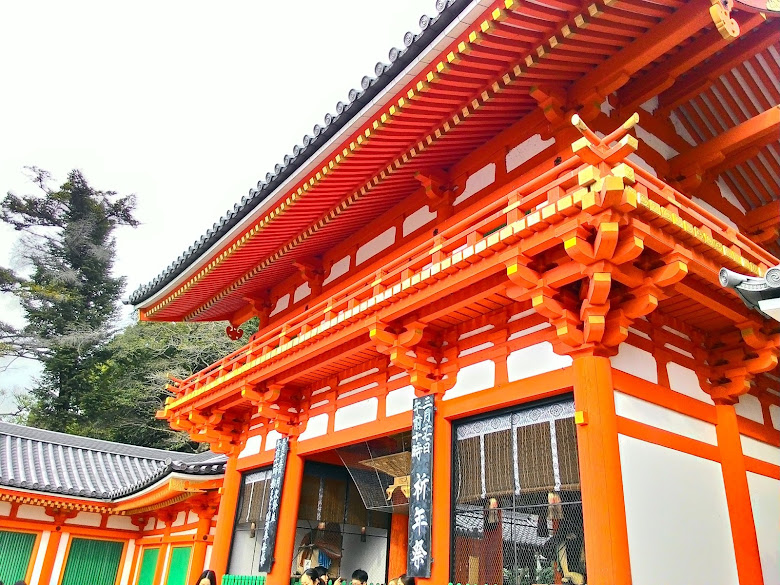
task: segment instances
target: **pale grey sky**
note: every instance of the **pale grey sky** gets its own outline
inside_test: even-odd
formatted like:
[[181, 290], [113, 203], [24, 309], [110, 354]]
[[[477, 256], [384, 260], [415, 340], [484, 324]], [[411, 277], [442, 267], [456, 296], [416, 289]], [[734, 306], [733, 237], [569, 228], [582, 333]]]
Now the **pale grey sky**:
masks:
[[[94, 187], [138, 195], [137, 217], [143, 224], [135, 230], [124, 228], [117, 233], [116, 273], [127, 276], [127, 293], [156, 276], [237, 201], [331, 111], [365, 75], [372, 75], [376, 61], [388, 62], [388, 49], [402, 46], [406, 30], [419, 31], [418, 20], [422, 13], [435, 14], [434, 0], [341, 0], [314, 2], [140, 0], [132, 3], [74, 0], [0, 2], [0, 192], [31, 193], [34, 189], [21, 170], [28, 164], [49, 170], [59, 185], [69, 170], [79, 167]], [[16, 363], [0, 374], [0, 390], [22, 388], [35, 373], [35, 365]], [[15, 266], [14, 232], [0, 225], [0, 265]], [[0, 319], [19, 320], [12, 299], [0, 298]]]

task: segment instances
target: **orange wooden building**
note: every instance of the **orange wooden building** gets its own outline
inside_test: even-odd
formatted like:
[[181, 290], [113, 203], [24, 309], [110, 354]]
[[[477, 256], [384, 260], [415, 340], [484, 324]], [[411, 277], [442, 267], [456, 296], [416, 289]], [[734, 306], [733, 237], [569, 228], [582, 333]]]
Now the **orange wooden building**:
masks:
[[[430, 561], [429, 583], [755, 584], [780, 582], [780, 393], [778, 324], [717, 281], [720, 268], [761, 278], [779, 261], [780, 165], [780, 13], [777, 1], [639, 0], [437, 1], [437, 10], [355, 90], [227, 215], [154, 281], [130, 296], [144, 320], [228, 321], [227, 334], [239, 338], [243, 322], [258, 317], [261, 328], [242, 349], [170, 388], [171, 397], [158, 415], [228, 457], [210, 564], [218, 574], [259, 575], [263, 555], [274, 559], [266, 582], [281, 585], [310, 565], [325, 565], [333, 577], [363, 567], [377, 583]], [[417, 473], [421, 428], [413, 425], [414, 400], [433, 395], [431, 474]], [[420, 491], [430, 498], [432, 517], [407, 512]]]
[[21, 579], [29, 585], [156, 585], [160, 584], [183, 585], [190, 583], [210, 561], [219, 498], [218, 491], [224, 475], [225, 457], [214, 453], [184, 454], [115, 443], [31, 428], [8, 423], [0, 423], [0, 581], [10, 585]]

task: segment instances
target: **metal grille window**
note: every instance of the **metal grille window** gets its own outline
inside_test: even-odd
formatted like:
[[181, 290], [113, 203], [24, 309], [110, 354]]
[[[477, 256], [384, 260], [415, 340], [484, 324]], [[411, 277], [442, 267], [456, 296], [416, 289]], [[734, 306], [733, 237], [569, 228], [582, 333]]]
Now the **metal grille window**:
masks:
[[269, 500], [272, 470], [270, 467], [265, 469], [254, 471], [244, 475], [234, 530], [229, 569], [229, 573], [243, 575], [258, 575], [260, 544], [261, 546]]
[[453, 468], [453, 535], [452, 582], [513, 585], [568, 583], [579, 585], [586, 583], [586, 573], [579, 470], [573, 400], [531, 406], [510, 412], [463, 422], [456, 426]]

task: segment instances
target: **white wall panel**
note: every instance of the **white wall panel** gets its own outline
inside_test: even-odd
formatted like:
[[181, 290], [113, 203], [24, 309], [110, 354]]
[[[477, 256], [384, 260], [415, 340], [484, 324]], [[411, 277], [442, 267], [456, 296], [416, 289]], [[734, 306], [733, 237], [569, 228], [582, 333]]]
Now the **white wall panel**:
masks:
[[495, 385], [495, 363], [491, 360], [486, 360], [459, 369], [457, 373], [457, 379], [455, 385], [445, 393], [444, 400], [447, 400], [479, 391], [491, 388]]
[[780, 465], [780, 449], [774, 446], [741, 434], [741, 441], [743, 454], [775, 465]]
[[463, 192], [457, 196], [453, 203], [453, 207], [457, 205], [469, 198], [477, 192], [489, 185], [495, 181], [495, 173], [496, 167], [495, 163], [491, 163], [469, 176]]
[[324, 435], [327, 433], [327, 429], [329, 417], [328, 413], [322, 413], [312, 417], [307, 422], [306, 430], [299, 436], [298, 440], [302, 441]]
[[390, 246], [395, 242], [396, 231], [396, 227], [391, 227], [363, 245], [359, 247], [356, 253], [356, 265], [358, 265], [374, 256]]
[[739, 401], [735, 406], [736, 413], [739, 415], [757, 422], [763, 424], [763, 415], [761, 403], [757, 397], [749, 394], [745, 394], [739, 397]]
[[739, 585], [722, 473], [719, 463], [622, 435], [619, 439], [626, 511], [632, 579], [634, 585], [687, 585], [698, 584]]
[[507, 361], [508, 378], [510, 382], [527, 378], [544, 373], [567, 367], [572, 364], [572, 358], [568, 356], [562, 356], [555, 353], [552, 344], [548, 342], [544, 342], [517, 350], [509, 354]]
[[617, 415], [686, 437], [713, 445], [717, 445], [716, 429], [714, 425], [623, 393], [615, 392], [615, 407]]
[[256, 435], [248, 438], [245, 445], [240, 454], [239, 457], [245, 457], [258, 454], [261, 450], [263, 437], [260, 435]]
[[429, 206], [426, 205], [408, 216], [404, 220], [402, 228], [402, 233], [404, 237], [430, 222], [437, 217], [437, 213], [430, 210]]
[[764, 582], [768, 584], [780, 584], [780, 480], [749, 472], [747, 476], [754, 519], [755, 523]]
[[613, 368], [633, 375], [654, 383], [658, 382], [657, 362], [651, 353], [623, 342], [619, 347], [619, 353], [611, 358], [610, 357]]
[[670, 361], [666, 366], [670, 388], [675, 391], [690, 397], [710, 404], [715, 404], [711, 396], [702, 390], [696, 372], [679, 364]]
[[356, 426], [362, 424], [377, 420], [378, 399], [374, 397], [338, 409], [335, 414], [334, 427], [336, 431]]
[[413, 401], [415, 395], [413, 386], [409, 385], [390, 392], [386, 396], [386, 416], [390, 416], [401, 413], [412, 411]]

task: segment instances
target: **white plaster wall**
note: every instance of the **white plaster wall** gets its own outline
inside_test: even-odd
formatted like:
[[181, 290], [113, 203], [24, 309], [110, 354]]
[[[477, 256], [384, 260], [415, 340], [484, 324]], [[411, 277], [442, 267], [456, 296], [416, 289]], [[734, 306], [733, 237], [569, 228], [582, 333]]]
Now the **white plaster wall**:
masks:
[[276, 444], [277, 439], [282, 436], [278, 431], [272, 430], [267, 433], [265, 441], [265, 451], [271, 450], [275, 450]]
[[75, 517], [65, 520], [65, 524], [80, 525], [84, 526], [99, 527], [102, 520], [102, 515], [98, 513], [82, 512], [84, 511], [78, 513]]
[[718, 463], [622, 435], [619, 439], [629, 545], [629, 552], [633, 585], [687, 585], [698, 584], [739, 585], [722, 473]]
[[710, 404], [715, 404], [711, 396], [702, 390], [696, 373], [692, 370], [674, 362], [669, 362], [666, 367], [670, 386], [671, 389], [675, 391], [690, 397]]
[[402, 233], [404, 237], [430, 222], [437, 217], [437, 212], [431, 212], [429, 206], [426, 205], [408, 216], [404, 220], [402, 228]]
[[567, 367], [572, 364], [572, 358], [568, 356], [562, 356], [555, 353], [552, 344], [546, 341], [511, 352], [507, 358], [508, 379], [510, 382], [527, 378], [544, 373]]
[[391, 227], [363, 245], [359, 247], [356, 253], [356, 265], [358, 265], [374, 256], [390, 246], [395, 242], [396, 232], [396, 227]]
[[328, 275], [324, 280], [322, 284], [327, 284], [347, 273], [350, 267], [351, 260], [350, 256], [345, 256], [345, 257], [336, 262], [332, 265]]
[[457, 205], [469, 198], [477, 192], [489, 185], [495, 181], [495, 173], [496, 167], [495, 163], [490, 163], [470, 176], [467, 180], [463, 192], [453, 201], [453, 206]]
[[261, 451], [263, 438], [262, 435], [256, 435], [254, 436], [250, 436], [247, 440], [245, 446], [242, 450], [239, 457], [245, 457], [257, 454]]
[[180, 511], [177, 515], [175, 520], [172, 522], [171, 527], [176, 527], [183, 526], [186, 522], [186, 512], [184, 511]]
[[44, 507], [23, 504], [18, 507], [17, 514], [17, 518], [22, 519], [36, 520], [46, 522], [51, 522], [53, 518], [46, 514]]
[[780, 466], [780, 449], [774, 446], [743, 435], [740, 435], [743, 454], [772, 464]]
[[390, 392], [386, 395], [386, 416], [390, 416], [401, 413], [411, 411], [413, 406], [413, 402], [415, 394], [413, 386], [409, 385]]
[[658, 382], [657, 362], [651, 353], [623, 342], [619, 347], [619, 353], [611, 358], [610, 357], [613, 368], [633, 375], [654, 383]]
[[123, 559], [124, 562], [121, 571], [120, 585], [131, 585], [129, 581], [130, 573], [132, 569], [132, 564], [133, 556], [136, 545], [134, 540], [129, 540], [126, 545], [126, 553]]
[[653, 176], [656, 177], [658, 176], [656, 171], [653, 166], [649, 164], [646, 160], [639, 156], [635, 153], [631, 153], [631, 154], [627, 156], [627, 159], [646, 171]]
[[754, 519], [755, 523], [764, 582], [768, 584], [780, 584], [780, 520], [780, 481], [772, 478], [750, 472], [748, 471], [747, 476]]
[[780, 406], [773, 404], [769, 406], [770, 417], [772, 425], [776, 429], [780, 429]]
[[191, 511], [188, 513], [187, 520], [187, 524], [190, 524], [198, 521], [199, 520], [198, 516], [195, 512]]
[[137, 531], [138, 529], [132, 522], [132, 518], [129, 516], [124, 516], [112, 515], [108, 517], [106, 527], [110, 529], [119, 529]]
[[454, 386], [444, 394], [444, 400], [447, 400], [479, 391], [491, 388], [495, 385], [495, 363], [491, 360], [486, 360], [458, 369], [456, 382]]
[[209, 567], [210, 565], [211, 558], [212, 554], [212, 545], [208, 545], [206, 549], [205, 555], [204, 558], [204, 567]]
[[367, 527], [366, 543], [361, 542], [359, 533], [360, 527], [349, 525], [344, 526], [343, 543], [344, 556], [340, 570], [340, 574], [348, 580], [354, 570], [359, 569], [365, 570], [369, 576], [369, 583], [384, 583], [387, 569], [386, 565], [387, 553], [387, 530]]
[[334, 427], [336, 431], [356, 426], [362, 424], [377, 420], [378, 399], [374, 397], [338, 409], [335, 414]]
[[615, 409], [617, 415], [686, 437], [713, 445], [717, 445], [717, 438], [715, 425], [700, 420], [620, 392], [615, 392]]
[[39, 546], [38, 547], [32, 571], [31, 583], [37, 583], [39, 580], [45, 558], [46, 549], [47, 549], [51, 534], [51, 531], [46, 530], [42, 532]]
[[[64, 566], [65, 556], [67, 550], [70, 537], [70, 533], [63, 533], [58, 546], [52, 570], [51, 580], [50, 583], [59, 583]], [[43, 585], [49, 585], [47, 584], [40, 584]]]
[[293, 304], [294, 304], [311, 294], [311, 290], [310, 286], [308, 282], [304, 282], [304, 283], [300, 285], [295, 289], [293, 297]]
[[290, 301], [290, 294], [288, 293], [278, 299], [276, 304], [273, 310], [269, 315], [272, 316], [288, 308]]
[[11, 511], [11, 506], [10, 502], [0, 502], [0, 516], [9, 516]]
[[763, 413], [761, 404], [758, 398], [749, 394], [745, 394], [739, 397], [739, 402], [735, 406], [735, 412], [739, 415], [757, 422], [763, 424]]
[[304, 432], [300, 434], [298, 440], [302, 441], [324, 435], [327, 433], [327, 429], [329, 416], [326, 412], [312, 417], [308, 420], [306, 428]]
[[516, 146], [506, 154], [506, 166], [507, 172], [511, 171], [529, 160], [534, 156], [556, 142], [553, 137], [544, 141], [539, 134], [536, 134]]

